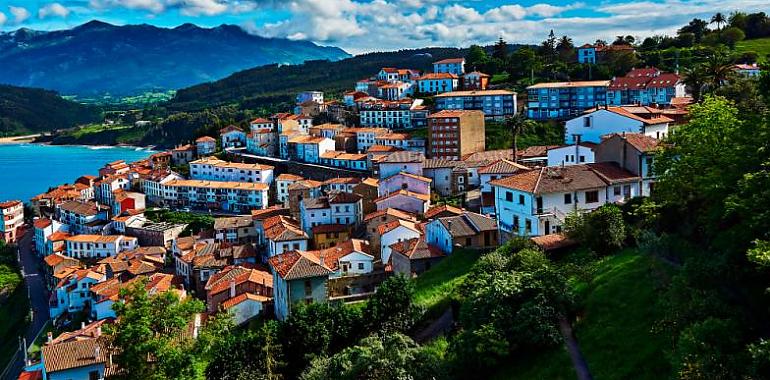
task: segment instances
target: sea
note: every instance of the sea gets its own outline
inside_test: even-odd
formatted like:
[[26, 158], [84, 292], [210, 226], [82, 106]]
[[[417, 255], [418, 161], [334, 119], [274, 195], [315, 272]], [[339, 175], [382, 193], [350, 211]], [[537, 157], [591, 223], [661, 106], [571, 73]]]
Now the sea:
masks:
[[45, 192], [51, 187], [66, 183], [72, 183], [79, 177], [86, 174], [98, 175], [98, 169], [106, 163], [118, 160], [123, 160], [130, 162], [143, 159], [155, 152], [146, 148], [128, 147], [96, 146], [65, 146], [34, 144], [16, 144], [0, 145], [0, 201], [17, 199], [27, 202], [35, 195]]

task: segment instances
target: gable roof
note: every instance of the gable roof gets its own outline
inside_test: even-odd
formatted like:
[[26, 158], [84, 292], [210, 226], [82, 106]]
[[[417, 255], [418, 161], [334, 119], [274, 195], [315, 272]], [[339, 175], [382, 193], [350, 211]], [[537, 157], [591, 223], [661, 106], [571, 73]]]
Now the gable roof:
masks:
[[456, 216], [445, 217], [437, 219], [452, 236], [457, 237], [474, 236], [481, 232], [488, 231], [494, 231], [497, 229], [497, 225], [494, 219], [487, 217], [483, 215], [470, 212], [466, 212]]
[[480, 168], [478, 171], [479, 174], [512, 174], [522, 170], [531, 170], [527, 167], [507, 159], [500, 159], [487, 166]]
[[601, 188], [613, 183], [631, 181], [639, 178], [638, 177], [614, 163], [595, 163], [557, 167], [545, 167], [538, 170], [517, 173], [509, 177], [491, 181], [490, 185], [536, 194], [556, 193]]
[[441, 250], [425, 242], [424, 238], [420, 237], [421, 238], [414, 238], [398, 242], [390, 245], [391, 250], [395, 253], [401, 254], [412, 260], [426, 259], [433, 258], [443, 257], [446, 255]]
[[426, 211], [424, 215], [425, 219], [430, 219], [444, 212], [451, 213], [451, 214], [460, 215], [463, 213], [463, 209], [459, 208], [446, 204], [442, 205], [438, 205], [431, 208]]
[[268, 259], [268, 263], [279, 276], [286, 280], [292, 280], [315, 277], [328, 277], [333, 271], [321, 263], [318, 257], [303, 251], [289, 251], [274, 256]]
[[319, 261], [323, 260], [323, 265], [332, 270], [337, 270], [339, 267], [339, 260], [344, 257], [354, 252], [359, 252], [367, 256], [373, 257], [370, 253], [370, 245], [368, 241], [359, 239], [350, 239], [339, 243], [333, 247], [321, 250], [309, 251], [307, 253], [317, 257]]
[[385, 234], [398, 228], [403, 227], [411, 230], [415, 232], [420, 233], [417, 227], [415, 222], [399, 219], [392, 221], [378, 226], [378, 233], [381, 235]]
[[381, 216], [388, 215], [401, 219], [416, 222], [417, 218], [415, 215], [408, 212], [393, 208], [386, 208], [386, 209], [373, 212], [364, 216], [364, 222], [367, 222], [377, 217]]
[[51, 345], [46, 345], [42, 347], [42, 354], [45, 371], [49, 373], [87, 366], [106, 363], [108, 354], [106, 345], [102, 339], [85, 339]]

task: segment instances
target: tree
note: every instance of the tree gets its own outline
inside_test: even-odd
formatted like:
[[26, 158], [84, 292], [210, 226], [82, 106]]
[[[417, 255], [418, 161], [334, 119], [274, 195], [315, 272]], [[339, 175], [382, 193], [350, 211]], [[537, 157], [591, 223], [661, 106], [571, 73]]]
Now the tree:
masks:
[[712, 16], [712, 17], [710, 21], [710, 24], [716, 24], [717, 28], [717, 30], [721, 30], [721, 25], [726, 23], [727, 21], [724, 15], [720, 12], [719, 12]]
[[526, 119], [522, 112], [515, 115], [506, 117], [506, 128], [510, 130], [512, 134], [512, 156], [514, 162], [518, 162], [518, 137], [523, 133], [526, 126]]
[[369, 331], [397, 332], [406, 333], [416, 324], [423, 311], [419, 306], [413, 303], [414, 283], [407, 278], [401, 275], [396, 275], [389, 278], [379, 285], [374, 295], [369, 299], [365, 308], [364, 314], [369, 322]]
[[734, 49], [738, 41], [742, 41], [745, 37], [744, 33], [741, 29], [730, 27], [725, 29], [720, 32], [720, 40], [726, 45], [732, 49]]
[[565, 35], [559, 39], [556, 47], [560, 60], [564, 62], [569, 62], [574, 60], [575, 55], [575, 51], [573, 42], [571, 38]]
[[131, 379], [141, 378], [146, 379], [191, 379], [197, 377], [197, 365], [199, 359], [196, 354], [195, 344], [187, 335], [187, 330], [195, 314], [204, 311], [203, 302], [190, 298], [182, 300], [174, 293], [168, 292], [150, 296], [145, 289], [146, 280], [138, 281], [131, 287], [121, 290], [120, 296], [123, 302], [116, 302], [113, 306], [118, 317], [116, 323], [108, 328], [107, 333], [111, 336], [113, 345], [119, 348], [114, 360], [121, 370], [120, 377]]
[[700, 65], [696, 65], [685, 68], [684, 72], [683, 83], [689, 88], [695, 102], [700, 101], [703, 90], [707, 80], [707, 76], [704, 68]]
[[279, 331], [279, 341], [284, 350], [284, 357], [287, 364], [285, 374], [288, 378], [294, 378], [315, 358], [333, 355], [365, 336], [364, 320], [360, 309], [350, 308], [343, 305], [332, 305], [325, 303], [314, 303], [309, 305], [299, 304], [292, 308], [292, 312], [285, 322], [281, 324]]
[[548, 38], [541, 43], [539, 50], [540, 55], [544, 58], [546, 64], [551, 64], [555, 62], [557, 56], [557, 52], [556, 48], [557, 44], [557, 40], [553, 30], [550, 31]]
[[708, 56], [708, 59], [704, 62], [702, 67], [706, 76], [708, 88], [712, 91], [723, 85], [727, 80], [734, 76], [735, 72], [733, 63], [726, 52], [722, 50], [716, 50]]
[[278, 325], [274, 322], [266, 322], [255, 331], [249, 330], [241, 332], [234, 332], [220, 336], [213, 356], [206, 368], [206, 378], [212, 380], [216, 379], [229, 380], [279, 380], [283, 378], [282, 372], [284, 364], [282, 360], [283, 351], [277, 336]]
[[442, 358], [435, 356], [429, 351], [422, 349], [407, 336], [398, 333], [379, 336], [372, 336], [362, 339], [357, 345], [347, 348], [341, 352], [329, 358], [316, 358], [300, 378], [304, 380], [335, 380], [358, 379], [379, 380], [402, 379], [442, 379], [447, 378], [447, 374], [443, 367]]
[[466, 62], [469, 67], [482, 67], [488, 63], [489, 58], [485, 50], [481, 46], [477, 45], [471, 45], [468, 52], [466, 56]]
[[500, 38], [494, 46], [493, 57], [500, 61], [503, 65], [508, 59], [507, 44], [505, 40], [504, 41], [502, 37], [498, 37]]
[[708, 23], [704, 20], [698, 18], [694, 18], [685, 26], [679, 29], [677, 33], [679, 34], [684, 33], [693, 33], [696, 43], [700, 43], [705, 35], [708, 31], [707, 27]]
[[575, 212], [569, 214], [566, 219], [564, 225], [565, 233], [570, 237], [579, 241], [595, 252], [601, 254], [609, 254], [621, 248], [626, 237], [625, 223], [623, 219], [623, 213], [617, 205], [611, 204], [606, 204], [587, 214], [582, 214]]
[[743, 358], [735, 353], [741, 351], [740, 340], [739, 336], [736, 332], [741, 330], [734, 321], [710, 318], [694, 324], [682, 332], [677, 343], [674, 361], [678, 379], [716, 379], [741, 378], [739, 369]]

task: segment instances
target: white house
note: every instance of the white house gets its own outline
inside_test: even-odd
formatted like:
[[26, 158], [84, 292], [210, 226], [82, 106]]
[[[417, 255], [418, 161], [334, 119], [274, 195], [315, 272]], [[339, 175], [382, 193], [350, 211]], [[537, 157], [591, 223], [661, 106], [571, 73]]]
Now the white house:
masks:
[[152, 202], [156, 202], [161, 201], [164, 197], [164, 185], [172, 181], [185, 179], [182, 176], [172, 171], [167, 172], [154, 172], [141, 178], [140, 185], [142, 191], [146, 196], [147, 201]]
[[492, 248], [498, 246], [497, 231], [497, 226], [495, 220], [480, 214], [465, 211], [458, 215], [436, 218], [432, 220], [425, 225], [425, 241], [429, 244], [438, 248], [445, 254], [449, 255], [452, 254], [455, 247], [466, 247], [474, 249], [479, 249]]
[[380, 236], [380, 250], [382, 263], [388, 263], [390, 258], [391, 250], [390, 246], [398, 242], [420, 237], [421, 233], [417, 228], [414, 222], [398, 219], [378, 226], [378, 232]]
[[220, 136], [221, 140], [222, 148], [241, 147], [246, 146], [246, 133], [236, 126], [231, 125], [227, 127], [220, 130]]
[[103, 228], [108, 224], [109, 207], [97, 202], [68, 201], [56, 206], [56, 220], [67, 226], [68, 231], [73, 234], [84, 233], [94, 233], [101, 232]]
[[547, 166], [554, 166], [569, 165], [593, 163], [595, 162], [595, 154], [594, 149], [597, 144], [591, 143], [582, 143], [578, 144], [567, 145], [555, 148], [551, 148], [547, 150], [547, 158], [548, 156]]
[[559, 232], [566, 217], [571, 211], [584, 212], [591, 211], [606, 203], [622, 202], [640, 194], [639, 177], [613, 163], [595, 163], [556, 167], [546, 167], [536, 170], [522, 172], [490, 183], [494, 192], [495, 212], [501, 237], [516, 235], [527, 236], [535, 236]]
[[423, 165], [425, 158], [422, 153], [409, 151], [401, 151], [399, 152], [392, 153], [379, 160], [379, 178], [384, 179], [399, 173], [404, 172], [420, 176], [423, 176]]
[[182, 180], [175, 180], [164, 184], [163, 205], [174, 207], [190, 207], [206, 209], [216, 209], [237, 212], [244, 212], [254, 209], [262, 209], [268, 206], [268, 185], [263, 183], [232, 182], [226, 181]]
[[51, 293], [49, 303], [49, 314], [50, 318], [54, 319], [66, 312], [72, 313], [82, 311], [91, 300], [90, 289], [93, 285], [106, 280], [106, 274], [94, 268], [79, 269], [60, 281]]
[[304, 178], [300, 176], [286, 173], [280, 175], [275, 179], [276, 185], [276, 199], [279, 204], [287, 204], [289, 195], [288, 190], [289, 186], [296, 182], [304, 180]]
[[66, 245], [66, 256], [80, 259], [85, 258], [102, 258], [116, 255], [121, 252], [136, 249], [138, 246], [138, 238], [121, 235], [93, 235], [83, 234], [69, 237], [65, 239]]
[[34, 230], [34, 240], [36, 253], [40, 256], [43, 257], [54, 253], [50, 244], [49, 246], [49, 237], [56, 232], [62, 231], [66, 232], [67, 227], [58, 221], [45, 218], [40, 218], [35, 220], [33, 224]]
[[465, 58], [451, 58], [449, 59], [445, 59], [433, 63], [434, 70], [433, 68], [434, 73], [448, 73], [453, 74], [459, 76], [465, 73]]
[[300, 135], [288, 139], [287, 146], [289, 159], [310, 163], [320, 163], [320, 158], [323, 153], [335, 150], [335, 141], [328, 138], [317, 136], [308, 136]]
[[190, 162], [190, 178], [194, 180], [224, 181], [256, 183], [272, 184], [274, 167], [268, 165], [240, 163], [224, 161], [214, 157], [206, 157]]
[[275, 215], [264, 220], [263, 225], [267, 242], [267, 258], [272, 257], [278, 254], [295, 250], [304, 251], [308, 250], [308, 243], [309, 237], [300, 227], [299, 222], [291, 218], [281, 215]]
[[296, 97], [296, 103], [299, 104], [304, 103], [308, 101], [311, 101], [319, 104], [324, 103], [324, 93], [320, 91], [305, 91], [299, 93]]
[[320, 197], [303, 199], [300, 205], [300, 211], [301, 225], [304, 231], [309, 234], [312, 228], [319, 225], [335, 224], [350, 225], [359, 225], [362, 219], [362, 204], [360, 195], [352, 193], [341, 192], [331, 194], [327, 197]]
[[643, 106], [606, 106], [590, 109], [581, 115], [566, 122], [565, 133], [565, 143], [570, 144], [575, 143], [575, 136], [579, 136], [581, 142], [601, 143], [601, 136], [617, 133], [641, 133], [659, 139], [668, 135], [669, 125], [673, 120], [663, 115], [661, 110], [655, 108]]
[[216, 151], [216, 139], [212, 137], [208, 136], [204, 136], [196, 139], [196, 152], [198, 156], [204, 156], [212, 154]]
[[406, 172], [400, 172], [389, 177], [380, 180], [378, 184], [378, 190], [379, 196], [384, 196], [394, 192], [405, 190], [416, 193], [430, 195], [430, 189], [431, 179]]
[[370, 246], [368, 241], [359, 239], [351, 239], [340, 243], [333, 247], [321, 250], [311, 251], [309, 253], [319, 258], [325, 266], [333, 271], [329, 278], [336, 278], [346, 276], [356, 276], [371, 273], [373, 269], [374, 256], [370, 252]]

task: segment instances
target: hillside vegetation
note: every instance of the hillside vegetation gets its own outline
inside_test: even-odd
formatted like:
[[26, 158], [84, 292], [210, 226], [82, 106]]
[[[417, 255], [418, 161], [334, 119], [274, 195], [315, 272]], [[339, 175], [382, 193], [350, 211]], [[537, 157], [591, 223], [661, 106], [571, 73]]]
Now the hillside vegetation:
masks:
[[44, 132], [72, 127], [79, 124], [94, 122], [101, 118], [101, 113], [98, 108], [84, 105], [64, 99], [55, 92], [36, 88], [25, 88], [6, 85], [0, 85], [0, 136], [8, 136]]

